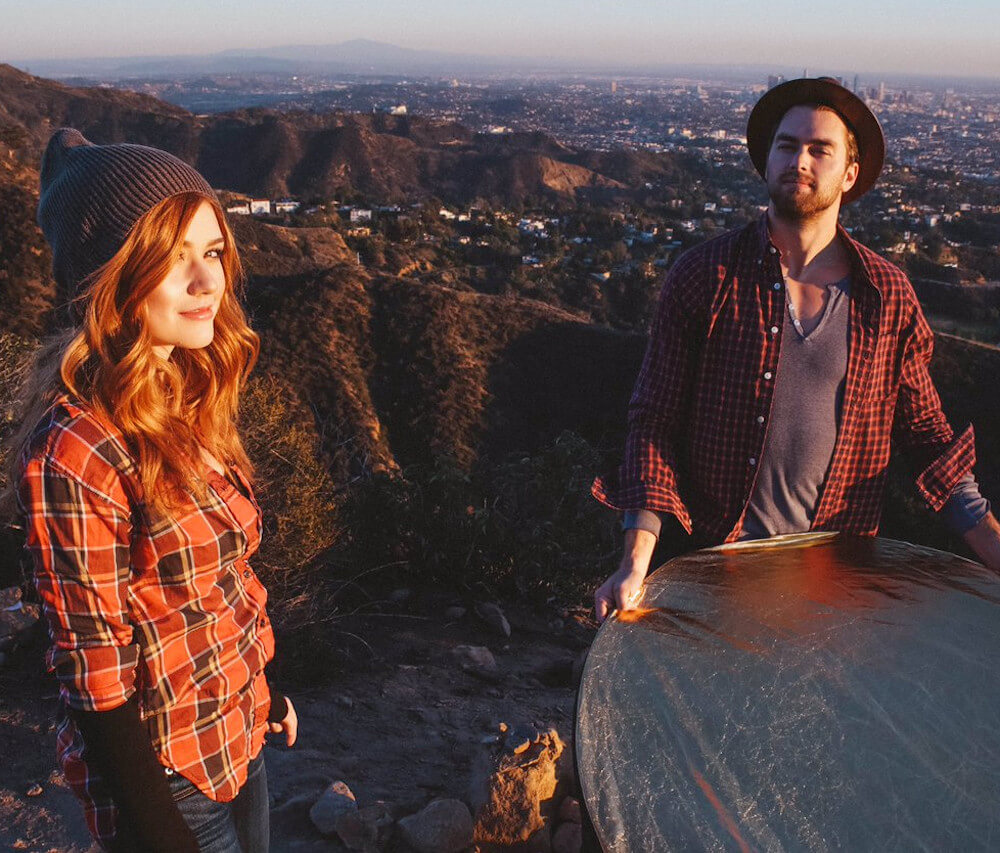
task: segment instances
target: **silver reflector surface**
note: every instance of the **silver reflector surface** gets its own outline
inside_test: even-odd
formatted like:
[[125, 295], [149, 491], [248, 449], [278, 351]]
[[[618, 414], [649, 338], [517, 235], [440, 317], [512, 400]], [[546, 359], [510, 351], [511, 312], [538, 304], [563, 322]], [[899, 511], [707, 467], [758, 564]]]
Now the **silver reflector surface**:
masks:
[[1000, 578], [957, 556], [886, 539], [809, 534], [694, 552], [666, 563], [648, 579], [641, 609], [609, 619], [599, 631], [586, 662], [578, 700], [576, 746], [581, 788], [600, 842], [607, 851], [732, 850], [998, 850], [1000, 840]]

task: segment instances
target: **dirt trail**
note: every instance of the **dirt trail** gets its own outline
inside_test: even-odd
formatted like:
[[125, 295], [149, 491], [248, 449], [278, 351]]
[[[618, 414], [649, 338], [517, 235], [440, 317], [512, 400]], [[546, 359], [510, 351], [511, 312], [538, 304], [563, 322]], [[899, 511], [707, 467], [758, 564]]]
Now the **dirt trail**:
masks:
[[[281, 685], [295, 701], [300, 720], [299, 742], [291, 751], [274, 744], [265, 747], [272, 806], [272, 848], [275, 852], [347, 849], [319, 834], [308, 818], [309, 807], [332, 780], [342, 779], [352, 788], [360, 807], [383, 800], [398, 817], [417, 811], [435, 797], [467, 798], [471, 773], [484, 742], [497, 734], [500, 723], [556, 727], [567, 740], [571, 737], [574, 699], [573, 662], [594, 636], [583, 616], [503, 605], [513, 630], [509, 640], [483, 623], [469, 606], [466, 616], [447, 622], [444, 602], [425, 601], [419, 606], [401, 606], [398, 613], [355, 618], [337, 623], [334, 630], [358, 637], [351, 665], [340, 675], [318, 686]], [[75, 800], [55, 768], [53, 718], [56, 708], [56, 688], [43, 671], [44, 640], [40, 637], [29, 647], [17, 651], [0, 674], [0, 849], [69, 853], [94, 852]], [[453, 649], [463, 645], [487, 646], [497, 659], [496, 671], [462, 668]], [[387, 851], [409, 850], [394, 837]]]

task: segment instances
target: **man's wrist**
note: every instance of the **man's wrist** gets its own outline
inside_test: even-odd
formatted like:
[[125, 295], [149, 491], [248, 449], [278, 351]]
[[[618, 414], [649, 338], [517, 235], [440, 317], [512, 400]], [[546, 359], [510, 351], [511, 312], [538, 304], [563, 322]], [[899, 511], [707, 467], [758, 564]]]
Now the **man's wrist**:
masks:
[[992, 569], [1000, 571], [1000, 523], [993, 514], [989, 513], [974, 527], [964, 534], [964, 539], [985, 565]]

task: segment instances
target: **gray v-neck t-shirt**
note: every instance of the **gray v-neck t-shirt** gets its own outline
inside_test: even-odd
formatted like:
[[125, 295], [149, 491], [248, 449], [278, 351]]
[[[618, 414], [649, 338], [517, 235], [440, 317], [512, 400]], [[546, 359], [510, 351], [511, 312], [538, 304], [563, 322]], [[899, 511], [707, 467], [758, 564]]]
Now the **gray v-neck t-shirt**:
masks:
[[766, 429], [764, 447], [756, 479], [745, 516], [742, 537], [754, 539], [808, 530], [813, 519], [832, 458], [838, 433], [845, 389], [848, 358], [848, 334], [850, 276], [827, 285], [828, 299], [817, 325], [805, 337], [786, 306], [774, 392], [770, 414], [762, 429]]

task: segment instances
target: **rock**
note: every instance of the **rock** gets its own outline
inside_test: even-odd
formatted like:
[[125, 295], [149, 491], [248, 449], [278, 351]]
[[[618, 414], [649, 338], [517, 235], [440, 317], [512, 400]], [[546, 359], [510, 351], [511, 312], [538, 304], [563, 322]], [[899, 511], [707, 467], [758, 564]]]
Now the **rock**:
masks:
[[522, 724], [519, 724], [512, 727], [506, 732], [503, 746], [505, 750], [515, 755], [518, 755], [526, 751], [535, 741], [540, 735], [534, 727]]
[[582, 811], [580, 803], [577, 799], [571, 796], [566, 796], [561, 803], [558, 812], [558, 818], [560, 822], [569, 822], [578, 824], [582, 824]]
[[474, 805], [476, 842], [510, 845], [525, 841], [544, 826], [542, 804], [551, 799], [556, 789], [558, 760], [564, 749], [563, 742], [555, 728], [541, 733], [532, 731], [529, 740], [527, 727], [515, 726], [508, 731], [502, 748], [485, 751], [476, 765], [470, 792], [470, 800]]
[[452, 648], [452, 653], [463, 668], [491, 670], [496, 670], [497, 666], [496, 661], [492, 653], [488, 648], [482, 646], [460, 645]]
[[22, 592], [20, 588], [15, 586], [6, 588], [0, 590], [0, 610], [5, 610], [15, 606], [22, 600]]
[[41, 785], [37, 783], [35, 783], [28, 788], [26, 792], [26, 796], [34, 798], [42, 795], [44, 791]]
[[551, 849], [553, 853], [581, 853], [583, 844], [582, 839], [582, 826], [578, 823], [566, 822], [559, 825], [553, 835]]
[[335, 701], [336, 704], [344, 708], [349, 709], [353, 708], [353, 699], [349, 696], [341, 694], [336, 696]]
[[390, 809], [385, 803], [378, 803], [352, 811], [346, 811], [336, 819], [336, 834], [347, 849], [361, 851], [365, 853], [375, 853], [385, 845], [391, 834], [395, 822]]
[[476, 614], [490, 627], [498, 633], [508, 638], [511, 636], [511, 628], [509, 623], [502, 610], [496, 604], [490, 603], [482, 603], [476, 605], [475, 610]]
[[457, 853], [470, 845], [473, 840], [473, 823], [468, 808], [460, 801], [452, 799], [441, 799], [432, 802], [420, 812], [400, 820], [398, 826], [404, 841], [421, 853]]
[[457, 606], [450, 606], [445, 611], [445, 618], [449, 621], [456, 621], [460, 620], [465, 616], [467, 611], [465, 607]]
[[315, 802], [309, 812], [309, 817], [316, 828], [324, 835], [333, 835], [336, 831], [337, 819], [343, 814], [357, 811], [356, 798], [344, 781], [336, 781], [331, 784]]
[[551, 853], [552, 847], [552, 833], [549, 826], [546, 825], [533, 833], [526, 841], [504, 848], [512, 853]]
[[40, 615], [38, 605], [18, 601], [11, 609], [0, 610], [0, 636], [13, 636], [21, 633], [31, 628], [38, 620]]

